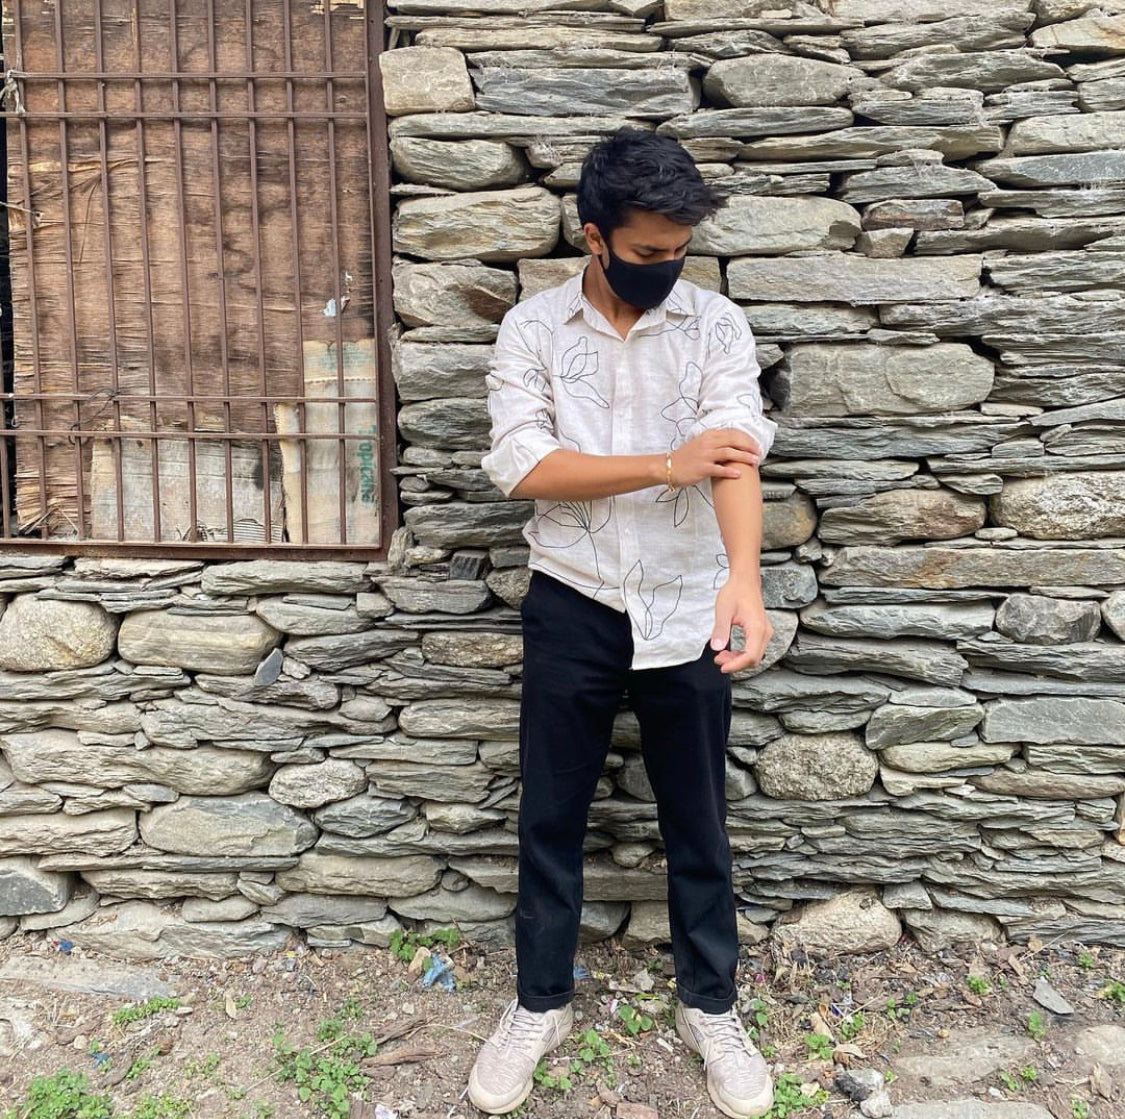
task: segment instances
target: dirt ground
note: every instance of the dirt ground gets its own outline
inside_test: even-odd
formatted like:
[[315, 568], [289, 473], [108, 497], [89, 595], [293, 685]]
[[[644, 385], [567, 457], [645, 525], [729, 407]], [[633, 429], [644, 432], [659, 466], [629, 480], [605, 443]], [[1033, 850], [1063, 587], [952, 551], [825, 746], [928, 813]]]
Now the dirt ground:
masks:
[[[423, 988], [424, 957], [409, 965], [414, 949], [311, 949], [293, 937], [287, 950], [236, 961], [182, 959], [137, 965], [81, 952], [51, 934], [15, 935], [0, 944], [0, 1116], [4, 1119], [250, 1119], [318, 1117], [337, 1119], [479, 1119], [464, 1092], [475, 1051], [514, 992], [514, 951], [435, 944], [456, 966], [456, 989]], [[1125, 1118], [1125, 1046], [1118, 1067], [1076, 1053], [1077, 1035], [1093, 1026], [1113, 1027], [1104, 1036], [1125, 1038], [1125, 951], [1094, 947], [1013, 946], [987, 952], [926, 956], [905, 936], [892, 952], [827, 960], [785, 954], [770, 942], [742, 951], [740, 1008], [772, 1065], [778, 1096], [774, 1116], [831, 1119], [860, 1114], [833, 1082], [844, 1067], [878, 1069], [894, 1104], [928, 1100], [1017, 1100], [1047, 1108], [1056, 1119]], [[674, 1034], [670, 954], [627, 952], [612, 942], [580, 949], [577, 963], [590, 974], [577, 982], [575, 1031], [542, 1071], [534, 1093], [517, 1114], [542, 1119], [721, 1119], [706, 1093], [701, 1063]], [[1073, 1014], [1052, 1014], [1030, 996], [1041, 975], [1073, 1006]], [[154, 1000], [143, 997], [159, 980], [169, 993]]]

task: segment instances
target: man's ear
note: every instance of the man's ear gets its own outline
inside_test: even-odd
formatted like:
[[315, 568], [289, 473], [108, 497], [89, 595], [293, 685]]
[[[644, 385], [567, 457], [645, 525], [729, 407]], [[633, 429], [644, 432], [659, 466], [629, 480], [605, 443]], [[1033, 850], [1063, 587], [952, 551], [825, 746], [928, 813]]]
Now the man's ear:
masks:
[[605, 251], [605, 243], [595, 223], [591, 222], [586, 222], [582, 228], [587, 240], [587, 245], [595, 256], [600, 257], [601, 253]]

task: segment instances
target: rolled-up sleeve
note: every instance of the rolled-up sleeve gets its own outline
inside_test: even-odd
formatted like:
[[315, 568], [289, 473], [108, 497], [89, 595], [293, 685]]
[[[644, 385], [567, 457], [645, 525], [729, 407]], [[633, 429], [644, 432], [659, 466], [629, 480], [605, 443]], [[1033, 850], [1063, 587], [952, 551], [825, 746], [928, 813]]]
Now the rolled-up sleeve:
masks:
[[518, 323], [519, 307], [508, 312], [502, 320], [486, 377], [491, 447], [481, 460], [481, 466], [495, 486], [508, 498], [520, 482], [546, 455], [562, 446], [555, 433], [555, 412], [546, 355], [532, 345]]
[[764, 414], [759, 382], [761, 371], [752, 332], [741, 309], [731, 301], [724, 299], [716, 311], [706, 317], [706, 355], [701, 372], [698, 416], [688, 434], [689, 438], [717, 428], [733, 428], [751, 435], [760, 446], [762, 462], [770, 451], [778, 425]]

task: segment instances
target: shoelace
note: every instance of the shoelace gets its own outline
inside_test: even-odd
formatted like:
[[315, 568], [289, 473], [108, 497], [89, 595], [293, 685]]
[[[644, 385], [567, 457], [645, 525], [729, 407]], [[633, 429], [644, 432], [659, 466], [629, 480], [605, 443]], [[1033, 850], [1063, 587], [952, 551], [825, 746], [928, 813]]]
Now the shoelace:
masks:
[[514, 1048], [532, 1040], [540, 1033], [540, 1027], [535, 1015], [521, 1006], [517, 1001], [513, 1001], [503, 1015], [498, 1028], [495, 1044], [500, 1051], [509, 1052]]
[[716, 1058], [720, 1059], [737, 1054], [753, 1055], [755, 1049], [737, 1016], [734, 1009], [720, 1016], [708, 1016], [712, 1019], [709, 1031], [716, 1044]]

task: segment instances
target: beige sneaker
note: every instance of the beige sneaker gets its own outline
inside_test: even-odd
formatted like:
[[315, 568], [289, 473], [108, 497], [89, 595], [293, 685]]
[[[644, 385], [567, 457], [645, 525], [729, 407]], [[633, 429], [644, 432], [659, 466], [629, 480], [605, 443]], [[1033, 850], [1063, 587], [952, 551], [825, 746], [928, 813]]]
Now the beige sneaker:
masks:
[[708, 1091], [714, 1103], [723, 1113], [736, 1119], [755, 1119], [766, 1114], [773, 1105], [773, 1086], [766, 1062], [749, 1037], [735, 1009], [719, 1014], [710, 1014], [698, 1009], [677, 1004], [675, 1016], [677, 1032], [684, 1042], [703, 1057], [707, 1076]]
[[519, 1107], [532, 1091], [534, 1071], [540, 1059], [561, 1044], [573, 1027], [573, 1007], [569, 1004], [543, 1013], [535, 1013], [519, 1005], [518, 999], [513, 999], [504, 1012], [496, 1031], [481, 1048], [469, 1078], [469, 1098], [476, 1107], [489, 1114], [505, 1114]]

